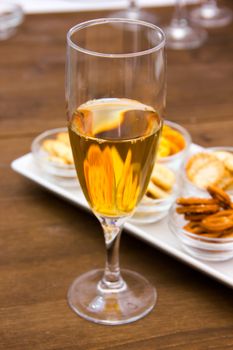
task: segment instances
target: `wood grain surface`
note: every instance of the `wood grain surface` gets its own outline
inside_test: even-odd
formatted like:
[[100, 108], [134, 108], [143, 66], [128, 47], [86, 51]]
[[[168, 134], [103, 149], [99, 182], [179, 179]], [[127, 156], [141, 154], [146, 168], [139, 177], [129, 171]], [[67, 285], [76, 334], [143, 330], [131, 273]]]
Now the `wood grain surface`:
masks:
[[[104, 243], [100, 227], [94, 217], [55, 197], [11, 170], [10, 165], [12, 160], [28, 152], [33, 138], [44, 130], [65, 125], [64, 76], [66, 31], [73, 25], [87, 19], [107, 16], [107, 11], [82, 13], [38, 15], [27, 16], [16, 36], [0, 43], [0, 167], [0, 307], [0, 350], [7, 350], [143, 350], [180, 350], [233, 349], [233, 291], [228, 288], [138, 240], [126, 234], [123, 235], [121, 247], [121, 266], [141, 272], [157, 287], [159, 298], [156, 308], [145, 318], [130, 325], [113, 327], [96, 325], [81, 319], [68, 308], [66, 298], [67, 289], [76, 276], [93, 268], [102, 267], [104, 263]], [[201, 48], [193, 51], [168, 51], [168, 77], [167, 118], [183, 125], [192, 133], [193, 141], [205, 146], [232, 145], [233, 123], [233, 84], [233, 47], [232, 25], [221, 29], [210, 30], [208, 42]], [[172, 8], [157, 10], [162, 24], [169, 20]], [[227, 5], [232, 7], [232, 1], [226, 1]]]

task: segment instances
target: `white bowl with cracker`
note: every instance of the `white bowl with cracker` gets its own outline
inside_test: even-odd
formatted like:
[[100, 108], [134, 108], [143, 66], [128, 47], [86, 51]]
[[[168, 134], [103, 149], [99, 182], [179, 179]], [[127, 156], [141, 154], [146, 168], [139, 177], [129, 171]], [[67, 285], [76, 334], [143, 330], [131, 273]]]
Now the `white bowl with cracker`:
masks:
[[72, 180], [77, 185], [77, 177], [75, 167], [73, 162], [73, 158], [68, 135], [67, 128], [58, 128], [43, 132], [43, 133], [36, 137], [32, 143], [31, 150], [32, 148], [32, 153], [37, 164], [47, 175], [53, 176], [54, 180], [58, 182], [62, 185], [72, 185]]
[[160, 220], [166, 216], [170, 208], [179, 194], [179, 187], [177, 183], [175, 172], [157, 162], [154, 167], [150, 181], [145, 195], [137, 208], [133, 216], [130, 221], [136, 224], [148, 224], [156, 222]]
[[210, 148], [206, 148], [191, 155], [187, 161], [182, 172], [182, 176], [184, 184], [184, 193], [191, 195], [195, 195], [206, 196], [206, 187], [209, 185], [215, 185], [229, 193], [231, 195], [233, 195], [233, 147], [214, 147]]

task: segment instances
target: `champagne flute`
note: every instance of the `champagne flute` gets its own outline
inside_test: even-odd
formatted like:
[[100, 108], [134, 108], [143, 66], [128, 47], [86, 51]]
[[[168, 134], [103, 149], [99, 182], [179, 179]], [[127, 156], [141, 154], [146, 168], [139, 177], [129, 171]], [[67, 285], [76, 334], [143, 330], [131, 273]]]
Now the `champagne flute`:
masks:
[[207, 28], [224, 26], [229, 24], [232, 20], [233, 15], [231, 9], [230, 9], [226, 7], [219, 7], [216, 0], [205, 0], [201, 6], [191, 11], [190, 16], [191, 20], [195, 23]]
[[176, 49], [192, 49], [200, 47], [204, 42], [207, 38], [207, 34], [205, 30], [194, 26], [190, 24], [188, 17], [186, 6], [186, 0], [176, 0], [175, 10], [170, 24], [164, 30], [166, 35], [167, 45], [169, 48]]
[[136, 0], [129, 0], [128, 2], [128, 6], [126, 10], [122, 10], [117, 12], [114, 12], [111, 17], [120, 18], [124, 18], [141, 20], [146, 21], [152, 23], [157, 23], [158, 20], [156, 16], [155, 15], [141, 9], [140, 8]]
[[93, 212], [99, 221], [103, 229], [106, 248], [106, 264], [104, 270], [96, 270], [85, 273], [74, 281], [68, 292], [68, 302], [72, 309], [81, 316], [93, 322], [112, 325], [132, 322], [146, 315], [156, 303], [156, 291], [145, 278], [134, 272], [126, 270], [119, 271], [119, 247], [121, 231], [126, 220], [131, 216], [146, 190], [154, 164], [161, 127], [165, 101], [165, 59], [164, 55], [165, 36], [161, 29], [152, 24], [135, 20], [106, 18], [88, 21], [77, 25], [68, 32], [66, 83], [66, 97], [68, 109], [68, 127], [74, 160], [79, 180], [84, 194]]

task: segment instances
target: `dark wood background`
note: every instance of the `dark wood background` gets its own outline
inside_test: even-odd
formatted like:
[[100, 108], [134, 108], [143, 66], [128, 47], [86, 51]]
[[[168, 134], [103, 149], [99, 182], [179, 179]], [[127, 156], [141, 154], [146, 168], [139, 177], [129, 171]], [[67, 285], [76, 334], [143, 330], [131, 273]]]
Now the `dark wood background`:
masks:
[[[78, 22], [88, 19], [106, 16], [107, 12], [37, 15], [27, 16], [16, 36], [0, 43], [0, 147], [1, 148], [0, 173], [0, 349], [7, 350], [92, 350], [96, 349], [129, 350], [138, 349], [142, 350], [161, 349], [182, 350], [233, 349], [233, 290], [226, 287], [127, 234], [123, 235], [121, 247], [121, 266], [136, 270], [146, 276], [157, 288], [159, 295], [157, 307], [145, 318], [130, 325], [113, 327], [92, 324], [80, 318], [68, 308], [66, 298], [67, 289], [76, 276], [93, 268], [102, 267], [104, 263], [104, 243], [100, 227], [94, 217], [59, 199], [12, 171], [9, 166], [12, 160], [28, 152], [33, 138], [44, 130], [65, 125], [64, 90], [65, 38], [68, 29]], [[221, 29], [209, 30], [209, 40], [202, 48], [192, 51], [168, 51], [168, 83], [167, 118], [183, 125], [192, 133], [193, 141], [205, 146], [232, 145], [233, 121], [232, 115], [233, 107], [233, 46], [232, 25]], [[156, 10], [163, 24], [169, 20], [172, 8]], [[226, 1], [227, 5], [233, 7], [231, 1]]]

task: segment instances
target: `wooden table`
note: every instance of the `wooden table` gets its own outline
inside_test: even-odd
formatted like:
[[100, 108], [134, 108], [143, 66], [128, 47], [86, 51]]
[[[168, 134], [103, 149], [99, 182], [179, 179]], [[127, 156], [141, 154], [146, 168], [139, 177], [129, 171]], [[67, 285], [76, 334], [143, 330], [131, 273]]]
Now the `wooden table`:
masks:
[[[146, 276], [157, 288], [159, 295], [157, 307], [145, 318], [133, 324], [115, 327], [95, 325], [80, 318], [67, 307], [66, 295], [68, 287], [76, 276], [93, 268], [102, 267], [104, 263], [104, 245], [101, 230], [94, 217], [59, 199], [12, 171], [9, 166], [12, 160], [28, 152], [33, 138], [43, 130], [65, 125], [64, 89], [65, 37], [68, 29], [76, 23], [87, 19], [106, 16], [106, 12], [90, 13], [27, 16], [22, 27], [14, 38], [0, 43], [0, 109], [1, 123], [0, 134], [1, 160], [0, 181], [1, 185], [0, 210], [0, 350], [91, 350], [96, 349], [129, 350], [138, 349], [142, 350], [163, 349], [182, 350], [233, 349], [233, 305], [232, 290], [164, 254], [127, 234], [123, 235], [121, 247], [121, 266], [136, 270]], [[167, 117], [185, 126], [191, 133], [194, 141], [205, 146], [232, 145], [233, 117], [232, 63], [233, 56], [232, 25], [224, 28], [209, 31], [209, 40], [201, 49], [190, 51], [168, 51], [168, 82]], [[163, 21], [168, 20], [172, 9], [156, 10]], [[233, 4], [228, 0], [228, 7]]]

